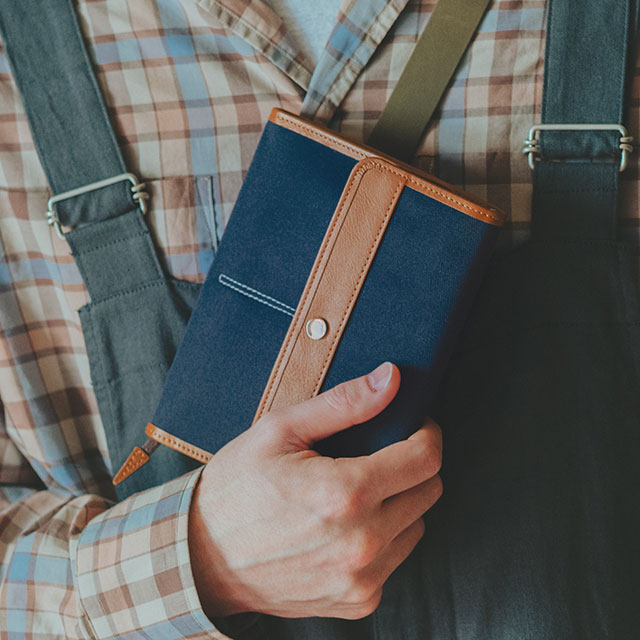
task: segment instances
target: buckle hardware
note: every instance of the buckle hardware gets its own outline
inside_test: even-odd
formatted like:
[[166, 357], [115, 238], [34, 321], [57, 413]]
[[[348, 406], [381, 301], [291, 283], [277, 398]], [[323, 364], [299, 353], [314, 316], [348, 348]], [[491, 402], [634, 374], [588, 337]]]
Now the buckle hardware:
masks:
[[616, 131], [620, 132], [620, 136], [619, 148], [621, 152], [619, 171], [622, 172], [627, 167], [629, 154], [633, 151], [632, 145], [633, 137], [628, 135], [626, 128], [619, 124], [541, 124], [530, 127], [528, 138], [524, 141], [523, 154], [527, 155], [529, 166], [533, 171], [534, 167], [536, 154], [539, 154], [539, 139], [536, 135], [537, 132], [547, 130], [558, 131], [562, 130], [569, 131], [594, 130], [605, 131], [605, 130]]
[[128, 180], [132, 184], [131, 189], [133, 199], [138, 202], [139, 208], [143, 215], [146, 214], [148, 210], [146, 201], [150, 195], [142, 190], [146, 187], [145, 183], [140, 183], [136, 176], [131, 173], [124, 173], [118, 175], [70, 190], [52, 197], [48, 200], [47, 205], [46, 218], [48, 225], [53, 227], [60, 238], [64, 240], [64, 233], [62, 230], [61, 224], [55, 213], [54, 205], [58, 202], [86, 193], [100, 189], [122, 181]]

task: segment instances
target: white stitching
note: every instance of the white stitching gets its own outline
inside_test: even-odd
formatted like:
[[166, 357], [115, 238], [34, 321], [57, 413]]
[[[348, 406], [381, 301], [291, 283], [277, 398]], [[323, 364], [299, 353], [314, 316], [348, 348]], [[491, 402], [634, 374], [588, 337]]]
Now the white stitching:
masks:
[[[218, 280], [221, 284], [234, 290], [241, 294], [251, 298], [274, 309], [293, 317], [295, 309], [283, 303], [278, 300], [233, 279], [226, 275], [221, 273], [218, 278]], [[272, 304], [266, 300], [270, 300], [277, 304]], [[248, 292], [250, 291], [257, 295]]]
[[273, 302], [286, 308], [292, 312], [295, 312], [295, 308], [285, 304], [280, 301], [261, 292], [228, 276], [225, 274], [220, 274], [219, 279], [223, 278], [231, 282], [244, 289], [246, 289], [257, 295], [265, 298]]

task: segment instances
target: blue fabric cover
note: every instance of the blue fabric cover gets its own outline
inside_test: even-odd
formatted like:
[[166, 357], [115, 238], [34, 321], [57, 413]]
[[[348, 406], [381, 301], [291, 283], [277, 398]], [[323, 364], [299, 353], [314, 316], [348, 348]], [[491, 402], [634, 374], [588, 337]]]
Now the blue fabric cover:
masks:
[[[249, 427], [292, 317], [286, 309], [296, 307], [319, 247], [355, 160], [270, 121], [265, 129], [221, 243], [168, 376], [160, 402], [151, 421], [158, 427], [212, 453]], [[402, 376], [401, 390], [389, 407], [376, 418], [316, 444], [319, 451], [334, 456], [364, 455], [405, 437], [418, 428], [433, 398], [441, 375], [499, 229], [475, 219], [411, 189], [404, 188], [323, 384], [323, 389], [368, 372], [387, 359], [399, 365]]]

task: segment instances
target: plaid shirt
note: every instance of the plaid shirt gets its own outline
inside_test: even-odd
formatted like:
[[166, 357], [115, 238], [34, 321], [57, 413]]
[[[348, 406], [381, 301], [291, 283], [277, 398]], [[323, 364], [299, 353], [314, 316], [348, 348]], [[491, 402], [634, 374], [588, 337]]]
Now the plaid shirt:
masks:
[[[108, 451], [89, 376], [89, 367], [77, 310], [89, 300], [67, 244], [52, 234], [43, 217], [49, 190], [3, 50], [0, 45], [0, 399], [0, 638], [225, 638], [202, 613], [191, 574], [187, 540], [188, 508], [199, 470], [115, 504]], [[367, 139], [437, 0], [345, 0], [324, 53], [314, 71], [277, 16], [262, 0], [79, 0], [79, 14], [107, 106], [129, 170], [151, 184], [152, 212], [147, 216], [161, 257], [171, 275], [195, 281], [203, 281], [271, 108], [276, 105], [326, 123], [357, 140]], [[415, 163], [505, 209], [511, 215], [503, 240], [519, 241], [527, 236], [532, 176], [520, 149], [530, 126], [539, 121], [542, 87], [545, 16], [545, 0], [494, 0], [420, 147]], [[637, 157], [632, 157], [621, 186], [622, 235], [636, 239], [639, 219]], [[637, 137], [639, 83], [636, 71], [628, 128]]]

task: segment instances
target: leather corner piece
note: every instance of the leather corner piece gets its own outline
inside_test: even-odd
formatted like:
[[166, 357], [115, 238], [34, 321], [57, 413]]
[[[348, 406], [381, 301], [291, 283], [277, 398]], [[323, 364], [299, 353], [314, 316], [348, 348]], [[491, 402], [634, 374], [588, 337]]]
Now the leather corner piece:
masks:
[[279, 114], [283, 113], [287, 113], [285, 111], [277, 107], [273, 107], [271, 111], [268, 120], [269, 121], [277, 124], [278, 122]]
[[277, 108], [272, 110], [269, 120], [273, 123], [295, 132], [302, 136], [312, 140], [342, 154], [357, 160], [380, 155], [374, 151], [363, 147], [346, 139], [332, 131], [324, 127], [314, 124], [283, 110]]
[[157, 442], [194, 459], [204, 464], [206, 464], [214, 455], [207, 451], [189, 443], [169, 433], [148, 422], [145, 432], [147, 436]]
[[407, 182], [405, 174], [392, 164], [380, 158], [366, 158], [355, 164], [329, 224], [306, 283], [297, 308], [279, 352], [254, 418], [254, 422], [270, 410], [297, 403], [318, 394], [338, 345], [401, 193]]
[[118, 471], [112, 481], [113, 485], [117, 485], [119, 484], [135, 472], [149, 460], [149, 455], [140, 447], [136, 446]]

